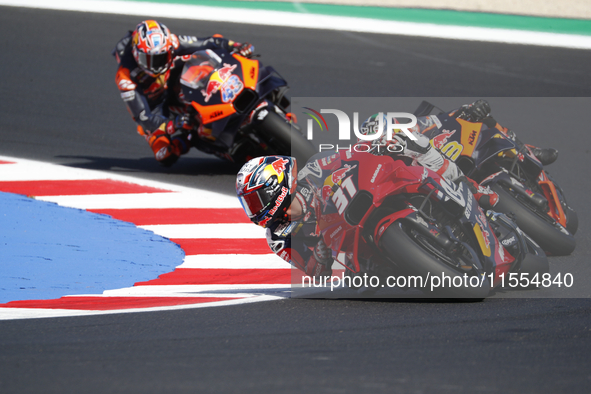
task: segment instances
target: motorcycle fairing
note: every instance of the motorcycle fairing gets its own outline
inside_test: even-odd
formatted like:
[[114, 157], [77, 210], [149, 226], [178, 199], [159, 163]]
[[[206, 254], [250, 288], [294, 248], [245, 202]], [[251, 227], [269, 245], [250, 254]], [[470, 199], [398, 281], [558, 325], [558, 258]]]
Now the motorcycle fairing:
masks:
[[567, 220], [566, 215], [564, 211], [560, 197], [559, 190], [545, 172], [541, 171], [538, 179], [538, 184], [541, 186], [549, 206], [548, 214], [565, 228], [566, 228], [567, 224]]
[[[512, 256], [500, 245], [481, 208], [467, 186], [462, 183], [456, 187], [454, 183], [446, 181], [444, 178], [439, 179], [439, 183], [434, 179], [430, 177], [424, 181], [419, 190], [429, 190], [428, 196], [439, 201], [442, 207], [447, 210], [450, 214], [459, 216], [459, 220], [465, 230], [475, 238], [484, 256], [487, 268], [500, 272], [507, 272], [514, 260]], [[459, 207], [459, 209], [453, 207]]]

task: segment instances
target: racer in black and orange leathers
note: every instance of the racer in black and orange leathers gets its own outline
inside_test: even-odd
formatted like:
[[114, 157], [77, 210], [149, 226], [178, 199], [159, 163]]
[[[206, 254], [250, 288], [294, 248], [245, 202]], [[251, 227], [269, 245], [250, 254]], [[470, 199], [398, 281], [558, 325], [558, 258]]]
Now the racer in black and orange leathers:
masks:
[[165, 166], [173, 164], [181, 154], [188, 152], [190, 145], [183, 133], [177, 133], [178, 128], [189, 127], [187, 118], [180, 116], [175, 117], [175, 107], [180, 108], [184, 107], [184, 103], [178, 102], [180, 88], [178, 83], [184, 60], [195, 51], [207, 49], [223, 48], [231, 52], [236, 51], [247, 57], [252, 55], [254, 47], [248, 43], [240, 44], [217, 35], [205, 38], [200, 38], [189, 36], [178, 36], [171, 33], [165, 25], [153, 20], [147, 20], [140, 23], [135, 30], [127, 33], [117, 44], [113, 52], [119, 65], [116, 76], [116, 82], [122, 98], [138, 127], [138, 133], [145, 137], [153, 151], [156, 159]]
[[[485, 124], [490, 128], [496, 128], [516, 143], [519, 147], [523, 147], [524, 143], [519, 140], [513, 131], [499, 124], [491, 115], [491, 109], [490, 104], [485, 100], [481, 99], [469, 104], [464, 105], [450, 113], [451, 116], [473, 122], [481, 122]], [[530, 145], [527, 145], [531, 148], [534, 155], [543, 165], [548, 165], [556, 161], [558, 157], [558, 150], [551, 148], [541, 148]], [[423, 118], [424, 122], [419, 122], [420, 126], [420, 133], [430, 136], [430, 131], [435, 128], [435, 124], [431, 121], [429, 116]]]

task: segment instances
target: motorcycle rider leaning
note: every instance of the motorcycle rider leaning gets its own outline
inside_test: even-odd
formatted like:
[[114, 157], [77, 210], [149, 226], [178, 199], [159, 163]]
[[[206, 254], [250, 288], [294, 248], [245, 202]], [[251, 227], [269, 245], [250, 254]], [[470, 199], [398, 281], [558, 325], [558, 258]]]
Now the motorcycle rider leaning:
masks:
[[[259, 157], [249, 161], [242, 167], [237, 175], [236, 188], [237, 195], [245, 212], [252, 222], [265, 228], [267, 241], [273, 252], [310, 276], [326, 276], [331, 274], [332, 253], [322, 239], [317, 222], [317, 210], [323, 209], [315, 191], [322, 189], [325, 179], [343, 167], [340, 152], [322, 152], [313, 156], [299, 172], [295, 158], [283, 156], [273, 156]], [[395, 134], [395, 142], [404, 148], [393, 155], [410, 158], [415, 162], [436, 172], [443, 177], [452, 181], [465, 180], [480, 203], [494, 205], [499, 197], [488, 188], [479, 187], [475, 182], [466, 178], [455, 164], [447, 159], [439, 152], [431, 147], [428, 138], [419, 133], [416, 142], [402, 137], [403, 133]], [[361, 131], [370, 134], [376, 131], [377, 124], [377, 114], [362, 123]], [[365, 141], [361, 144], [372, 144]]]
[[[237, 176], [236, 185], [237, 195], [245, 212], [252, 222], [265, 228], [267, 241], [271, 250], [286, 261], [303, 271], [308, 276], [329, 276], [332, 272], [331, 268], [333, 261], [332, 252], [321, 238], [321, 234], [317, 221], [317, 212], [322, 209], [321, 202], [315, 191], [322, 189], [326, 179], [338, 170], [346, 168], [341, 161], [341, 154], [333, 151], [320, 153], [312, 157], [298, 173], [295, 158], [283, 156], [269, 156], [256, 158], [249, 161], [241, 168]], [[419, 163], [437, 172], [444, 177], [451, 180], [457, 180], [461, 173], [454, 163], [448, 162], [438, 151], [426, 149], [426, 153], [419, 153]], [[368, 271], [380, 266], [378, 262], [366, 261]], [[408, 143], [405, 148], [407, 157], [412, 156]], [[490, 195], [481, 192], [481, 197]]]
[[245, 212], [253, 223], [266, 228], [266, 236], [269, 246], [274, 253], [310, 276], [323, 276], [330, 275], [333, 260], [331, 251], [322, 240], [317, 222], [316, 209], [320, 209], [319, 203], [309, 182], [317, 182], [321, 184], [330, 174], [341, 166], [340, 154], [333, 152], [325, 152], [314, 156], [298, 174], [296, 159], [285, 156], [269, 156], [256, 158], [249, 161], [241, 168], [237, 176], [236, 185], [237, 194]]
[[189, 119], [181, 115], [172, 120], [175, 106], [182, 108], [185, 104], [178, 101], [178, 82], [184, 61], [183, 57], [199, 50], [223, 48], [231, 52], [236, 52], [248, 58], [252, 55], [254, 48], [249, 42], [243, 44], [226, 39], [219, 35], [203, 38], [191, 36], [179, 36], [172, 34], [166, 26], [154, 20], [146, 20], [137, 25], [134, 31], [129, 31], [117, 44], [113, 52], [119, 65], [116, 74], [116, 82], [124, 102], [137, 125], [138, 133], [146, 139], [152, 149], [157, 161], [164, 166], [170, 166], [183, 154], [189, 152], [190, 144], [185, 135], [176, 131], [183, 128], [191, 128]]
[[[417, 140], [411, 140], [405, 133], [401, 133], [395, 129], [396, 134], [393, 135], [393, 141], [386, 141], [386, 116], [382, 117], [382, 137], [373, 142], [384, 145], [397, 144], [402, 148], [394, 151], [393, 155], [405, 156], [413, 159], [413, 164], [419, 164], [432, 170], [448, 180], [456, 182], [463, 181], [467, 183], [480, 205], [485, 209], [494, 207], [498, 201], [498, 195], [488, 187], [483, 187], [473, 180], [465, 176], [455, 163], [449, 160], [432, 146], [427, 136], [437, 125], [433, 122], [423, 122], [428, 126], [424, 127], [416, 126], [411, 129], [413, 135]], [[464, 105], [449, 115], [472, 122], [482, 122], [490, 128], [496, 128], [518, 144], [522, 148], [523, 144], [510, 129], [502, 126], [491, 116], [491, 108], [487, 100], [478, 100], [472, 103]], [[534, 154], [542, 164], [547, 165], [552, 163], [558, 158], [558, 151], [551, 148], [544, 149], [530, 146]], [[373, 134], [378, 132], [380, 125], [377, 113], [366, 120], [359, 129], [362, 134]], [[384, 153], [389, 151], [383, 149]]]
[[[382, 120], [379, 119], [379, 114], [375, 114], [362, 123], [360, 128], [360, 132], [365, 135], [376, 134], [382, 127], [382, 132], [381, 137], [374, 140], [370, 143], [364, 142], [361, 139], [359, 142], [374, 146], [371, 151], [375, 154], [388, 154], [395, 157], [406, 157], [412, 159], [412, 165], [419, 165], [428, 168], [448, 180], [456, 183], [462, 181], [466, 183], [481, 206], [486, 209], [490, 209], [496, 205], [498, 201], [498, 195], [488, 187], [481, 186], [476, 182], [470, 178], [466, 177], [456, 164], [448, 159], [432, 146], [428, 137], [422, 134], [422, 130], [417, 127], [410, 129], [416, 140], [412, 140], [405, 134], [396, 129], [391, 140], [387, 140], [387, 135], [386, 130], [387, 120], [386, 116], [382, 114]], [[385, 148], [390, 145], [397, 145], [396, 149], [391, 149]]]
[[[316, 210], [322, 208], [314, 190], [322, 186], [326, 178], [342, 167], [340, 152], [324, 152], [313, 156], [299, 172], [295, 158], [282, 156], [271, 156], [252, 159], [243, 166], [237, 176], [236, 189], [241, 205], [252, 222], [265, 228], [267, 241], [272, 251], [291, 264], [303, 271], [309, 276], [324, 276], [331, 275], [332, 253], [322, 239], [317, 222]], [[416, 141], [410, 140], [402, 133], [394, 134], [395, 143], [403, 147], [395, 155], [410, 158], [415, 162], [432, 170], [451, 181], [464, 180], [482, 206], [494, 206], [498, 200], [498, 196], [488, 188], [481, 187], [474, 181], [464, 176], [459, 168], [431, 146], [427, 137], [417, 131], [412, 133], [417, 137]], [[463, 107], [462, 113], [457, 116], [470, 116], [473, 121], [477, 121], [479, 105], [477, 102]], [[379, 125], [376, 114], [361, 125], [361, 132], [374, 133]], [[489, 118], [490, 108], [484, 118]], [[383, 141], [376, 141], [383, 146]]]
[[[452, 116], [473, 122], [482, 122], [490, 128], [496, 128], [499, 130], [516, 143], [520, 148], [524, 146], [524, 143], [519, 140], [513, 131], [500, 125], [491, 115], [491, 109], [490, 105], [486, 100], [480, 99], [470, 104], [464, 105], [450, 114]], [[558, 150], [551, 148], [541, 148], [529, 145], [534, 155], [543, 165], [549, 165], [556, 161], [558, 157]], [[425, 129], [420, 132], [424, 134], [429, 130]]]

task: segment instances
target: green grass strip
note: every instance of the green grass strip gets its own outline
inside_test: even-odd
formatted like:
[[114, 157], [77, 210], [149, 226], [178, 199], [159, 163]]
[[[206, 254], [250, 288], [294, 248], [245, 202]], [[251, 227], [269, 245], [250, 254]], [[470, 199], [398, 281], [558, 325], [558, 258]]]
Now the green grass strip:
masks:
[[591, 20], [541, 17], [446, 10], [360, 6], [335, 5], [302, 3], [296, 4], [288, 2], [270, 2], [217, 0], [133, 0], [170, 4], [196, 5], [229, 8], [239, 8], [261, 10], [267, 10], [340, 16], [369, 18], [383, 20], [463, 26], [483, 27], [572, 34], [591, 35]]

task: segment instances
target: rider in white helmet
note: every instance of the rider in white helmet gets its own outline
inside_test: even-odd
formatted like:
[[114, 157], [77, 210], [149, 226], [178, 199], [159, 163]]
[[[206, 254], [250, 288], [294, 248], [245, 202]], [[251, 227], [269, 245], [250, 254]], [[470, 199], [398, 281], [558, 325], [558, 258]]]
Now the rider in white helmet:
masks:
[[[443, 156], [440, 152], [433, 148], [428, 138], [417, 130], [413, 130], [412, 134], [417, 140], [412, 140], [404, 133], [399, 130], [395, 129], [391, 140], [387, 140], [387, 135], [386, 131], [387, 123], [387, 117], [383, 114], [374, 114], [363, 123], [360, 128], [360, 132], [365, 135], [369, 135], [379, 133], [381, 126], [383, 135], [372, 142], [377, 147], [372, 151], [377, 154], [388, 154], [408, 157], [412, 159], [414, 164], [423, 166], [437, 173], [447, 180], [455, 182], [460, 181], [465, 181], [479, 203], [485, 208], [490, 208], [495, 206], [498, 201], [498, 195], [489, 188], [481, 186], [473, 180], [465, 176], [455, 163]], [[397, 145], [396, 149], [387, 149], [391, 145]], [[395, 118], [392, 122], [396, 123]]]

